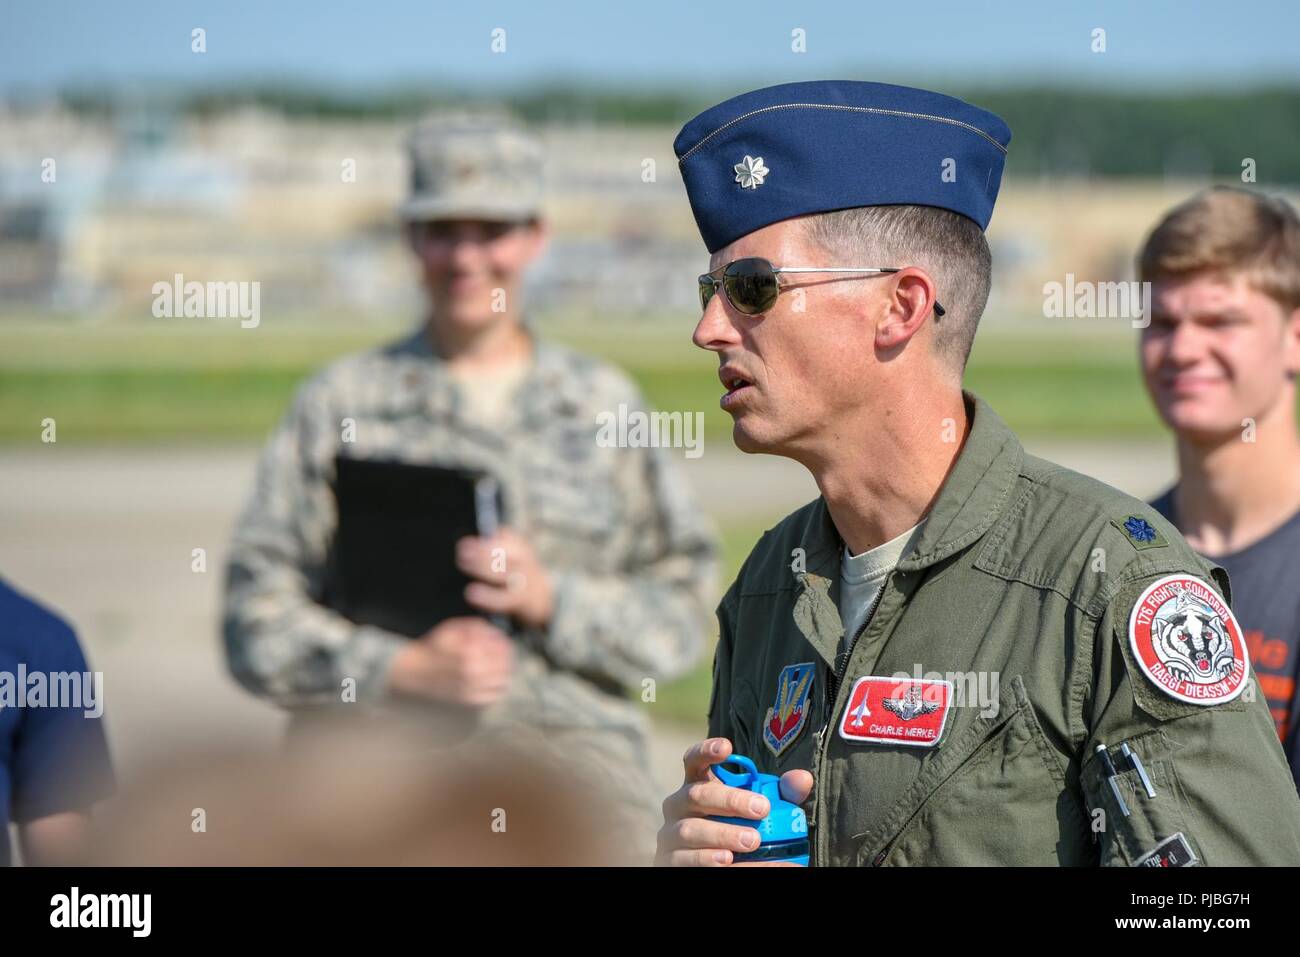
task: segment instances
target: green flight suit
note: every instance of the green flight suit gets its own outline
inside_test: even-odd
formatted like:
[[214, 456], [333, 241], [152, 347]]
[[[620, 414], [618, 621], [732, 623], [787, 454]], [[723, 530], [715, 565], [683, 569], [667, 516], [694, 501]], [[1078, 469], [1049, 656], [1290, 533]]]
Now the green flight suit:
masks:
[[[873, 616], [837, 662], [843, 627], [837, 610], [842, 542], [820, 498], [787, 517], [758, 542], [719, 606], [720, 633], [709, 712], [709, 735], [725, 737], [769, 774], [804, 768], [814, 773], [814, 790], [806, 804], [814, 865], [1135, 865], [1178, 834], [1198, 864], [1300, 864], [1300, 802], [1264, 700], [1248, 671], [1241, 696], [1221, 704], [1186, 703], [1166, 693], [1139, 668], [1129, 644], [1130, 613], [1146, 586], [1172, 573], [1194, 576], [1230, 602], [1227, 574], [1202, 560], [1155, 510], [1113, 488], [1025, 453], [1016, 436], [982, 399], [965, 392], [972, 428], [915, 546], [887, 579]], [[840, 734], [850, 688], [859, 676], [925, 676], [963, 681], [968, 692], [949, 709], [938, 742], [928, 748], [847, 739]], [[815, 666], [803, 725], [790, 741], [776, 735], [795, 720], [778, 690], [784, 668], [802, 663]], [[1130, 813], [1124, 816], [1094, 750], [1105, 743], [1117, 762], [1124, 741], [1137, 753], [1156, 794], [1150, 798], [1136, 767], [1117, 766], [1116, 785]]]

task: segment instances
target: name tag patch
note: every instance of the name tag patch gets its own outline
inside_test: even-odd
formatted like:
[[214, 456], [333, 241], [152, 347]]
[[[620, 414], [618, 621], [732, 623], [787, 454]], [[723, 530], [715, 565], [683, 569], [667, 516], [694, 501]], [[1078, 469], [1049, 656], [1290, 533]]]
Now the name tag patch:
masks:
[[862, 676], [855, 681], [839, 725], [839, 736], [850, 742], [934, 747], [941, 739], [953, 698], [953, 685], [950, 681], [878, 676]]

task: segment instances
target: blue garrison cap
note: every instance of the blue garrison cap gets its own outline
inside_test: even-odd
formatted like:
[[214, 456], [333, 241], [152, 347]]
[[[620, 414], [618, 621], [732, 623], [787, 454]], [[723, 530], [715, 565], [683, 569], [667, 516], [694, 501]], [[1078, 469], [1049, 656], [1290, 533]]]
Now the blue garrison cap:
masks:
[[736, 96], [698, 115], [685, 125], [673, 143], [695, 218], [710, 253], [763, 226], [795, 216], [854, 207], [900, 204], [932, 206], [955, 211], [986, 228], [994, 208], [1011, 132], [1000, 117], [947, 95], [894, 85], [856, 81], [816, 81], [778, 85]]

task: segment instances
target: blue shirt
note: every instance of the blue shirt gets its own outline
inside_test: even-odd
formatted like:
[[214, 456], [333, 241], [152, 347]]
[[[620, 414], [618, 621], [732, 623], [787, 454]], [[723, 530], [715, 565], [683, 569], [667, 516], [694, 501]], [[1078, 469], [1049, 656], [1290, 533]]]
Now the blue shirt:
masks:
[[[0, 579], [0, 866], [10, 865], [9, 822], [24, 823], [61, 812], [84, 811], [113, 791], [113, 779], [102, 717], [87, 717], [84, 712], [97, 710], [84, 697], [78, 706], [71, 706], [61, 693], [56, 701], [50, 676], [61, 673], [84, 674], [88, 667], [73, 629], [56, 615], [17, 592]], [[39, 683], [45, 685], [40, 707], [32, 694]], [[19, 684], [25, 685], [26, 701], [19, 697]]]

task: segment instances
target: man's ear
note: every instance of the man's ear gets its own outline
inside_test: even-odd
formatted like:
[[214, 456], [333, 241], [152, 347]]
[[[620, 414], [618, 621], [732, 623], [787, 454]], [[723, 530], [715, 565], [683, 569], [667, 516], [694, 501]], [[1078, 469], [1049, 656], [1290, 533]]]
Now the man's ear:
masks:
[[928, 273], [918, 267], [906, 267], [888, 279], [892, 284], [884, 317], [877, 326], [875, 344], [877, 350], [888, 352], [900, 350], [917, 333], [932, 314], [937, 295], [935, 283]]
[[1294, 376], [1300, 374], [1300, 307], [1291, 311], [1289, 315], [1284, 318], [1284, 359], [1287, 372]]

